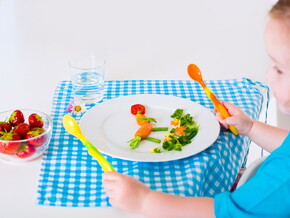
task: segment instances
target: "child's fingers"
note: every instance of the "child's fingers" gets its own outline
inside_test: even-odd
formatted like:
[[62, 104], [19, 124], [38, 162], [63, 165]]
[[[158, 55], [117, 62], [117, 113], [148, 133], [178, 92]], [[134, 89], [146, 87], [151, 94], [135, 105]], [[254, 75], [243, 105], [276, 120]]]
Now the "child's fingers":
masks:
[[237, 109], [237, 106], [234, 105], [228, 102], [222, 102], [223, 104], [227, 109], [230, 115], [233, 115]]
[[116, 200], [114, 198], [110, 198], [109, 201], [110, 204], [114, 206], [118, 205], [117, 204]]
[[[234, 106], [234, 105], [228, 102], [221, 102], [230, 113], [230, 110], [232, 110]], [[218, 109], [217, 111], [216, 107], [212, 110], [214, 113], [218, 113]]]
[[221, 115], [217, 113], [216, 115], [216, 119], [220, 122], [223, 120], [221, 116], [219, 116]]
[[108, 180], [104, 180], [103, 183], [103, 187], [106, 189], [113, 189], [114, 187], [117, 183], [114, 181]]
[[103, 176], [103, 183], [102, 185], [106, 192], [108, 196], [112, 194], [116, 188], [116, 187], [118, 184], [118, 175], [113, 172], [107, 172], [109, 173], [104, 173]]
[[114, 180], [119, 180], [122, 175], [123, 174], [121, 174], [117, 172], [106, 172], [108, 173], [104, 173], [103, 176], [103, 180], [107, 180], [105, 181], [110, 180], [116, 181]]
[[224, 119], [223, 120], [219, 114], [216, 114], [216, 118], [219, 123], [226, 129], [228, 129], [228, 127], [227, 123]]
[[224, 122], [228, 125], [236, 125], [237, 123], [236, 124], [236, 119], [232, 117], [229, 117], [225, 119]]
[[216, 118], [219, 123], [225, 128], [229, 128], [227, 127], [227, 123], [225, 123], [224, 118], [223, 120], [219, 114], [216, 114]]
[[113, 198], [116, 194], [114, 190], [110, 189], [105, 189], [106, 194], [109, 198]]
[[114, 198], [116, 194], [116, 188], [117, 190], [116, 183], [111, 181], [107, 181], [103, 183], [103, 187], [105, 190], [106, 195], [110, 198]]
[[[227, 102], [220, 102], [228, 109], [229, 106], [230, 108], [232, 104]], [[215, 109], [211, 110], [215, 113], [219, 112], [218, 111], [216, 107], [213, 108]]]
[[229, 102], [223, 101], [222, 104], [228, 109], [234, 107], [234, 105], [233, 104]]
[[219, 123], [226, 129], [228, 129], [229, 128], [226, 122], [223, 121]]

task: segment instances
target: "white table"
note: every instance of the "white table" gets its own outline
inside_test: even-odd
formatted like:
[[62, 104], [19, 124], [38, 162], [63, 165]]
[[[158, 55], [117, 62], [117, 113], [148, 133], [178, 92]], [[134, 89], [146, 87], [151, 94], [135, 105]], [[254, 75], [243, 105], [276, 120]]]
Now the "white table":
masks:
[[14, 164], [6, 164], [1, 162], [0, 167], [0, 173], [1, 177], [0, 181], [1, 187], [0, 203], [1, 207], [1, 217], [6, 218], [16, 218], [21, 217], [28, 218], [28, 217], [32, 218], [71, 217], [84, 217], [88, 218], [103, 217], [118, 217], [131, 218], [143, 217], [138, 215], [125, 212], [118, 209], [108, 207], [106, 208], [102, 207], [94, 208], [52, 207], [36, 205], [36, 194], [38, 177], [38, 173], [40, 166], [41, 158], [28, 163], [20, 165]]
[[[112, 1], [30, 0], [0, 0], [0, 90], [1, 96], [0, 111], [19, 108], [33, 108], [49, 113], [53, 94], [58, 81], [69, 79], [67, 62], [72, 56], [91, 52], [104, 56], [107, 60], [105, 80], [134, 79], [188, 79], [186, 72], [187, 65], [193, 61], [198, 64], [206, 73], [205, 79], [218, 79], [248, 77], [263, 80], [263, 75], [267, 62], [263, 47], [263, 26], [265, 14], [271, 1], [255, 2], [248, 0], [237, 3], [229, 0], [217, 1], [180, 1], [176, 3], [170, 3], [166, 1], [152, 1], [138, 2], [129, 0], [119, 1]], [[112, 208], [62, 208], [48, 207], [35, 205], [38, 176], [41, 159], [19, 165], [0, 162], [0, 217], [6, 218], [47, 217], [140, 217]], [[258, 72], [254, 77], [251, 72]]]

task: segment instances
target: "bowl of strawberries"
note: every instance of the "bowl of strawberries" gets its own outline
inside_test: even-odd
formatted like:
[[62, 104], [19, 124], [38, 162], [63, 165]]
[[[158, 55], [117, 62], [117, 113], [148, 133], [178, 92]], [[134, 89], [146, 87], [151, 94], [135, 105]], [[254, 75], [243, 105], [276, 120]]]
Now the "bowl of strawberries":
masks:
[[19, 110], [13, 110], [2, 112], [0, 114], [0, 159], [9, 161], [20, 162], [32, 160], [42, 155], [47, 148], [51, 138], [52, 132], [52, 120], [50, 116], [42, 112], [29, 109], [23, 109]]

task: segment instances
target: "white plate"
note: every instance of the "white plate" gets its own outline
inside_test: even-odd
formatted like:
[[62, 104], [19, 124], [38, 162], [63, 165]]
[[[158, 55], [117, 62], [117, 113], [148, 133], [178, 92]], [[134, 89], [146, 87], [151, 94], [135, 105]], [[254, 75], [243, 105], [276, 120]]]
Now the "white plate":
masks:
[[[91, 143], [95, 145], [102, 153], [118, 158], [127, 160], [147, 162], [160, 162], [181, 159], [199, 153], [214, 143], [219, 134], [220, 126], [211, 111], [197, 103], [185, 99], [167, 95], [145, 94], [139, 95], [124, 96], [107, 101], [97, 105], [86, 112], [80, 121], [80, 125], [83, 133]], [[194, 138], [191, 143], [183, 147], [182, 151], [168, 151], [160, 153], [150, 153], [150, 148], [157, 146], [162, 147], [162, 143], [158, 144], [146, 140], [142, 140], [138, 148], [132, 150], [129, 145], [128, 141], [133, 138], [135, 133], [139, 127], [136, 122], [135, 116], [131, 114], [130, 109], [133, 104], [143, 104], [146, 108], [146, 116], [155, 118], [157, 123], [152, 124], [156, 127], [170, 127], [171, 116], [177, 108], [184, 109], [184, 113], [189, 113], [193, 118], [200, 125], [198, 133]], [[152, 132], [149, 136], [163, 140], [166, 132]]]

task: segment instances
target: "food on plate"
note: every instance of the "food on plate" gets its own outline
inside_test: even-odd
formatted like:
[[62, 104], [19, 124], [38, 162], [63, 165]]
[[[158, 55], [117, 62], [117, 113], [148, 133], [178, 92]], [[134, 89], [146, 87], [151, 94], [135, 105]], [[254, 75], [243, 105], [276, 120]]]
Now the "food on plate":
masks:
[[137, 113], [141, 114], [145, 114], [146, 112], [145, 106], [140, 104], [135, 104], [131, 106], [131, 113], [134, 115], [139, 114]]
[[154, 132], [161, 131], [168, 131], [168, 127], [156, 127], [152, 128], [153, 133]]
[[182, 126], [180, 126], [175, 128], [175, 132], [176, 134], [181, 136], [182, 135], [186, 135], [186, 131], [185, 133], [186, 127]]
[[[141, 126], [137, 131], [135, 134], [135, 137], [129, 141], [128, 141], [131, 148], [134, 149], [138, 147], [142, 139], [145, 139], [152, 142], [158, 143], [162, 142], [160, 141], [162, 140], [151, 137], [149, 137], [149, 135], [153, 130], [154, 129], [154, 131], [161, 131], [160, 128], [154, 128], [152, 127], [151, 122], [155, 122], [157, 121], [153, 118], [146, 117], [145, 113], [146, 111], [146, 109], [144, 105], [140, 104], [136, 104], [131, 106], [131, 113], [136, 116], [135, 117], [137, 122], [137, 124]], [[165, 129], [162, 127], [161, 127], [161, 128]]]
[[175, 119], [172, 120], [170, 124], [174, 126], [178, 126], [180, 121], [180, 120], [175, 118]]
[[138, 136], [142, 138], [140, 139], [146, 139], [144, 138], [148, 137], [151, 132], [153, 127], [152, 126], [149, 122], [148, 124], [146, 124], [142, 126], [136, 131], [135, 136], [135, 137]]
[[144, 114], [139, 114], [138, 112], [135, 116], [136, 118], [137, 124], [141, 126], [151, 122], [155, 122], [157, 121], [153, 118], [146, 117]]
[[145, 138], [146, 140], [157, 143], [160, 143], [161, 141], [162, 140], [158, 139], [151, 137], [150, 138], [149, 136]]
[[150, 134], [152, 130], [152, 125], [150, 123], [146, 123], [148, 124], [143, 125], [136, 131], [135, 136], [134, 138], [129, 141], [127, 141], [131, 143], [129, 144], [132, 149], [134, 149], [138, 147], [142, 139], [146, 139]]
[[157, 121], [153, 118], [146, 117], [145, 112], [146, 114], [146, 109], [144, 105], [140, 104], [135, 104], [131, 106], [131, 112], [134, 116], [135, 115], [136, 120], [137, 124], [141, 126], [151, 122], [155, 122]]
[[184, 113], [183, 109], [176, 109], [176, 111], [170, 117], [174, 119], [170, 123], [176, 127], [174, 128], [173, 128], [165, 135], [165, 139], [162, 145], [163, 149], [170, 151], [172, 150], [181, 151], [183, 146], [184, 146], [191, 143], [192, 139], [197, 135], [199, 127], [190, 114], [184, 114]]
[[[190, 144], [192, 140], [196, 135], [198, 133], [199, 125], [195, 122], [190, 114], [184, 114], [184, 109], [176, 109], [170, 117], [174, 119], [169, 123], [174, 126], [170, 131], [166, 133], [164, 141], [162, 145], [162, 149], [157, 147], [152, 147], [150, 150], [151, 153], [160, 153], [166, 151], [176, 150], [177, 151], [181, 151], [183, 146]], [[131, 106], [131, 113], [136, 116], [137, 123], [141, 126], [137, 131], [134, 138], [128, 141], [131, 148], [134, 149], [138, 147], [142, 139], [146, 139], [153, 142], [158, 143], [162, 141], [156, 138], [148, 137], [152, 131], [156, 132], [157, 131], [168, 131], [168, 127], [153, 127], [150, 122], [156, 122], [155, 118], [147, 118], [145, 114], [146, 110], [145, 106], [141, 104], [136, 104]]]
[[152, 147], [150, 150], [151, 153], [161, 153], [162, 152], [160, 148], [156, 147]]

